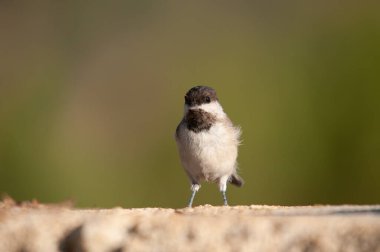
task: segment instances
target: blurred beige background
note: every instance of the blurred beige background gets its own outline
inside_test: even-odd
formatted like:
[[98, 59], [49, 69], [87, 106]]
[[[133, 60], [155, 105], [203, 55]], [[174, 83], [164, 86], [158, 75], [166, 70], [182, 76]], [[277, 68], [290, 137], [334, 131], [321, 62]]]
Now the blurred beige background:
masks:
[[[180, 165], [173, 134], [182, 116], [184, 93], [192, 86], [201, 84], [215, 87], [226, 111], [235, 123], [242, 127], [244, 141], [240, 149], [239, 164], [246, 185], [240, 189], [230, 186], [228, 192], [230, 204], [299, 204], [380, 203], [380, 3], [376, 1], [206, 1], [195, 2], [169, 1], [64, 1], [0, 1], [0, 191], [20, 200], [37, 199], [46, 203], [72, 199], [81, 207], [184, 207], [190, 193], [187, 179]], [[216, 185], [203, 185], [194, 204], [223, 204]]]

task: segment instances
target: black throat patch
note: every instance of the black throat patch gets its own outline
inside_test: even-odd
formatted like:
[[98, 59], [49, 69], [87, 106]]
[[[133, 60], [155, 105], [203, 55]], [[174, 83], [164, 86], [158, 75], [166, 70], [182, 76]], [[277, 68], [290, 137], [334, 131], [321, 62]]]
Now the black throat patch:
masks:
[[209, 130], [211, 127], [216, 121], [216, 117], [209, 113], [201, 109], [190, 109], [187, 113], [184, 119], [185, 119], [186, 125], [188, 129], [196, 133], [198, 133], [205, 130]]

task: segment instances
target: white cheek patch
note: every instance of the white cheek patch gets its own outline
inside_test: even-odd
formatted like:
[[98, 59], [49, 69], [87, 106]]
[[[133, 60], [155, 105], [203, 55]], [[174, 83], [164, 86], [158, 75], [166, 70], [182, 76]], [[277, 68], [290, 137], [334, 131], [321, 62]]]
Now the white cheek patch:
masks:
[[215, 101], [214, 102], [208, 103], [203, 104], [190, 107], [186, 104], [184, 110], [185, 114], [187, 113], [189, 109], [200, 109], [213, 115], [219, 118], [221, 118], [225, 117], [225, 114], [222, 107], [219, 102]]

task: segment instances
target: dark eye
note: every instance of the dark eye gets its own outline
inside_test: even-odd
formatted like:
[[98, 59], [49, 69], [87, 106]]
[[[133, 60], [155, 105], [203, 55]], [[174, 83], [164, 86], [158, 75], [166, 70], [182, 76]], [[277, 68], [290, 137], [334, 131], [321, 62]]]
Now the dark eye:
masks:
[[208, 96], [206, 96], [205, 101], [208, 103], [212, 102], [211, 101], [210, 97]]

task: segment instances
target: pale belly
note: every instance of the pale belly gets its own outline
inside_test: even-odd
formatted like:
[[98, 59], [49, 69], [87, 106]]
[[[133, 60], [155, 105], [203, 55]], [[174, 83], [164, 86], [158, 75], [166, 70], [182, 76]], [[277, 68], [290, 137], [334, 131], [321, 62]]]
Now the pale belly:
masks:
[[183, 127], [180, 135], [181, 141], [177, 138], [177, 143], [179, 150], [182, 163], [190, 178], [197, 181], [201, 180], [214, 181], [224, 176], [229, 176], [235, 171], [236, 167], [237, 150], [238, 140], [236, 138], [232, 128], [228, 128], [222, 125], [216, 125], [211, 127], [208, 131], [204, 131], [197, 133], [188, 130], [187, 128]]

